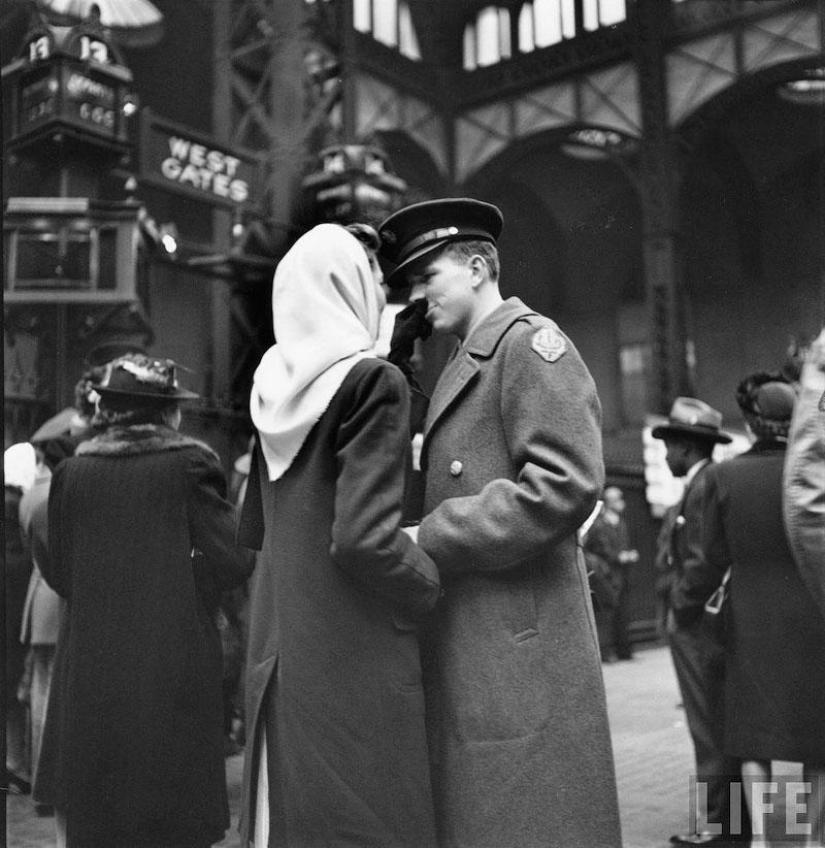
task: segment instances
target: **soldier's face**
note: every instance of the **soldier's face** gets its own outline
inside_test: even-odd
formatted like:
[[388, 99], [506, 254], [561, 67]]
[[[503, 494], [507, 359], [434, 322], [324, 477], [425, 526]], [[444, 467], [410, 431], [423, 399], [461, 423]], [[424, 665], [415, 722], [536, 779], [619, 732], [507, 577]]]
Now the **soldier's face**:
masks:
[[470, 261], [456, 258], [447, 253], [440, 253], [433, 258], [425, 257], [420, 265], [414, 266], [408, 276], [411, 285], [410, 300], [426, 299], [428, 306], [426, 316], [435, 332], [455, 334], [463, 340], [470, 327], [475, 301], [474, 276]]

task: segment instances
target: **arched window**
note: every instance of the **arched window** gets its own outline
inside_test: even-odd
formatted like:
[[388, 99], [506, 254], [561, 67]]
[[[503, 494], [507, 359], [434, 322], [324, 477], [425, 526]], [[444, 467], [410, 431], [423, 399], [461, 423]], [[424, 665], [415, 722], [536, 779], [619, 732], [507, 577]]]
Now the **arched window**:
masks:
[[[519, 15], [518, 26], [518, 47], [521, 52], [530, 52], [535, 49], [553, 45], [577, 35], [575, 0], [531, 0], [522, 5]], [[626, 19], [626, 0], [582, 0], [583, 30], [592, 31], [619, 23]]]
[[402, 0], [353, 0], [353, 25], [358, 31], [370, 34], [378, 41], [390, 47], [396, 48], [404, 55], [411, 59], [420, 60], [421, 54], [408, 3]]
[[585, 30], [593, 31], [603, 26], [610, 26], [626, 20], [626, 0], [584, 0], [583, 9], [584, 18], [583, 22]]
[[576, 32], [574, 0], [533, 0], [522, 5], [519, 17], [519, 36], [518, 43], [520, 52], [530, 52], [535, 49], [550, 46], [575, 36]]
[[494, 64], [511, 56], [511, 30], [509, 9], [488, 6], [481, 10], [473, 21], [467, 24], [464, 31], [464, 68], [468, 70]]

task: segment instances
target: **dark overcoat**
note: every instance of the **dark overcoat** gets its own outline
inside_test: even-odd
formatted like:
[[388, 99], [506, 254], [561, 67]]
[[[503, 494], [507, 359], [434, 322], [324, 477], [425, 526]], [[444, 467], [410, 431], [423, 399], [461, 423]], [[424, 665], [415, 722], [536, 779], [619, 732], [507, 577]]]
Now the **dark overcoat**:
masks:
[[256, 547], [263, 518], [262, 548], [250, 586], [248, 669], [246, 688], [247, 748], [242, 839], [253, 833], [261, 726], [266, 726], [271, 842], [284, 848], [327, 846], [432, 848], [435, 838], [416, 620], [433, 607], [439, 596], [438, 576], [432, 561], [399, 529], [406, 463], [410, 460], [408, 387], [399, 369], [380, 359], [363, 359], [352, 368], [285, 474], [275, 482], [268, 481], [262, 455], [256, 450], [242, 517], [241, 540]]
[[37, 801], [54, 805], [66, 815], [76, 844], [117, 844], [118, 840], [175, 845], [205, 844], [222, 839], [229, 822], [222, 733], [221, 648], [211, 606], [217, 591], [241, 583], [252, 569], [251, 552], [235, 546], [235, 510], [225, 498], [225, 479], [217, 457], [208, 447], [166, 427], [144, 425], [110, 430], [79, 447], [76, 456], [63, 461], [54, 472], [49, 501], [49, 555], [39, 564], [47, 581], [68, 603], [58, 643], [55, 673], [35, 791]]
[[422, 458], [427, 487], [418, 543], [432, 556], [442, 576], [444, 597], [427, 632], [425, 675], [434, 788], [440, 844], [452, 848], [536, 848], [540, 846], [612, 848], [621, 844], [614, 768], [599, 655], [586, 573], [575, 533], [594, 506], [604, 481], [600, 428], [600, 408], [592, 378], [572, 344], [551, 321], [511, 297], [483, 321], [446, 367], [435, 389], [425, 425]]
[[825, 762], [825, 672], [821, 658], [825, 655], [825, 630], [822, 615], [796, 568], [784, 531], [782, 516], [782, 476], [786, 445], [778, 441], [757, 442], [748, 452], [707, 469], [704, 526], [704, 551], [709, 566], [717, 571], [730, 566], [730, 615], [727, 639], [725, 750], [742, 759], [786, 760], [820, 765]]

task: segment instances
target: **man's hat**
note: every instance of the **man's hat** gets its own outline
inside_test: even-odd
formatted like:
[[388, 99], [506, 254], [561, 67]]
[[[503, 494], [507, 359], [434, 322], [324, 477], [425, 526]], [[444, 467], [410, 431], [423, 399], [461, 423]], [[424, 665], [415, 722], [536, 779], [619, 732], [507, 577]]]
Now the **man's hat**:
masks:
[[405, 288], [407, 284], [404, 272], [413, 262], [451, 242], [463, 240], [484, 240], [496, 243], [503, 226], [503, 215], [495, 205], [469, 198], [449, 198], [421, 202], [403, 208], [386, 219], [379, 229], [382, 242], [379, 257], [394, 266], [384, 280], [390, 288]]
[[195, 393], [178, 387], [176, 373], [177, 365], [173, 360], [149, 357], [141, 354], [129, 354], [113, 361], [106, 366], [105, 374], [101, 382], [91, 387], [103, 397], [133, 397], [156, 401], [178, 401], [195, 399], [200, 396]]
[[655, 438], [663, 439], [671, 435], [686, 435], [724, 444], [732, 442], [731, 437], [721, 431], [722, 414], [701, 400], [687, 397], [679, 397], [674, 400], [667, 424], [654, 427], [651, 434]]

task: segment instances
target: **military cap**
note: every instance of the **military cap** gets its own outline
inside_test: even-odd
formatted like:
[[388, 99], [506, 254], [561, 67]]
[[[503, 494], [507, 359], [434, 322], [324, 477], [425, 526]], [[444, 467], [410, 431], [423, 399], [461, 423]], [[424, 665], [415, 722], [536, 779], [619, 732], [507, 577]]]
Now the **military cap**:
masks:
[[721, 431], [722, 414], [701, 400], [688, 397], [676, 397], [670, 412], [667, 424], [656, 426], [652, 431], [652, 436], [659, 439], [663, 439], [671, 435], [686, 435], [724, 444], [732, 442], [731, 437]]
[[503, 215], [495, 205], [470, 198], [448, 198], [421, 202], [403, 208], [386, 219], [379, 229], [382, 244], [379, 256], [392, 267], [384, 282], [391, 288], [403, 288], [407, 285], [404, 272], [413, 262], [451, 242], [471, 240], [484, 240], [496, 243], [503, 226]]

